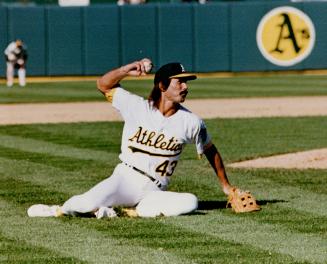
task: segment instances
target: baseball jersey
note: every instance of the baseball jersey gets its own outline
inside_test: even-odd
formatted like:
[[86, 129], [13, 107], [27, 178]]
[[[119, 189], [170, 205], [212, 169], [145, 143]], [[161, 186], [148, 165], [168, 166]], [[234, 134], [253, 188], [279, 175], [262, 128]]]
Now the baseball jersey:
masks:
[[167, 186], [176, 166], [183, 149], [186, 144], [194, 143], [198, 154], [202, 155], [204, 151], [204, 146], [208, 144], [211, 140], [206, 130], [204, 122], [197, 116], [182, 106], [173, 115], [166, 117], [155, 107], [147, 100], [139, 96], [132, 94], [120, 87], [111, 90], [106, 95], [108, 101], [112, 102], [112, 106], [119, 111], [124, 121], [121, 146], [121, 152], [119, 157], [122, 162], [135, 167], [145, 172], [161, 182], [162, 185]]
[[5, 55], [8, 62], [9, 61], [15, 62], [19, 59], [26, 60], [27, 58], [27, 53], [26, 48], [22, 47], [24, 46], [17, 47], [16, 42], [11, 42], [7, 47], [4, 52]]

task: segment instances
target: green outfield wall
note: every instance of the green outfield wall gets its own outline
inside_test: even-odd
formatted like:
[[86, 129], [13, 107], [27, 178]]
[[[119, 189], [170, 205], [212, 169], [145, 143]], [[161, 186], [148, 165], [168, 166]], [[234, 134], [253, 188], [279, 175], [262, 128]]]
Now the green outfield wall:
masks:
[[[134, 6], [118, 6], [114, 4], [100, 5], [92, 5], [88, 7], [70, 7], [62, 8], [55, 5], [35, 6], [0, 6], [0, 48], [4, 50], [8, 42], [18, 38], [22, 39], [26, 44], [29, 52], [27, 71], [29, 76], [99, 75], [122, 64], [145, 57], [151, 58], [157, 66], [174, 61], [181, 61], [189, 71], [202, 72], [226, 72], [303, 70], [327, 68], [327, 20], [325, 19], [327, 11], [327, 3], [319, 2], [305, 2], [299, 3], [268, 1], [246, 1], [242, 2], [217, 2], [205, 4], [157, 3]], [[2, 61], [0, 71], [1, 76], [5, 76], [5, 60]], [[262, 41], [258, 40], [258, 25], [262, 25]], [[277, 13], [271, 11], [278, 7], [287, 7]], [[273, 14], [267, 17], [268, 12]]]

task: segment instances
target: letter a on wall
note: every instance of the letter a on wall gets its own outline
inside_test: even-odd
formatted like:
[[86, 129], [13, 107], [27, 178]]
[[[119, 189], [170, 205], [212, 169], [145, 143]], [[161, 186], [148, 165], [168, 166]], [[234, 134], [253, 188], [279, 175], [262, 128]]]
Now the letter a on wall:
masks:
[[310, 55], [315, 43], [315, 28], [310, 18], [300, 10], [293, 7], [284, 6], [273, 9], [262, 18], [258, 26], [256, 35], [258, 48], [263, 56], [270, 62], [279, 66], [291, 66], [300, 62]]

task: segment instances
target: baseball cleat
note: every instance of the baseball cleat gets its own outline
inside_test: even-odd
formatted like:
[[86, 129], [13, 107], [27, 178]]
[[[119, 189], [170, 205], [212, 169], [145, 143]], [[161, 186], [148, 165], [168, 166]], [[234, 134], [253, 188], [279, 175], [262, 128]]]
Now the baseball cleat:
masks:
[[97, 219], [106, 218], [112, 218], [117, 217], [117, 215], [114, 209], [109, 207], [100, 207], [95, 213], [95, 215]]
[[122, 211], [125, 216], [133, 218], [138, 217], [138, 215], [136, 211], [136, 209], [132, 208], [123, 208]]
[[29, 217], [58, 217], [63, 215], [63, 213], [61, 211], [60, 206], [56, 205], [51, 206], [42, 204], [35, 204], [28, 208], [27, 213]]

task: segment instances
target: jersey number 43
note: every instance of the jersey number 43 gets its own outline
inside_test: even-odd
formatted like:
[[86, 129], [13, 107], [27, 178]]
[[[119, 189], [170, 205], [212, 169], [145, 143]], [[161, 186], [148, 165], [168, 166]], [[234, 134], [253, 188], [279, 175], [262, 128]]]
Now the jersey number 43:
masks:
[[171, 162], [168, 161], [170, 160], [167, 160], [165, 161], [159, 165], [157, 167], [155, 171], [161, 174], [161, 176], [171, 176], [176, 168], [177, 162], [176, 160]]

